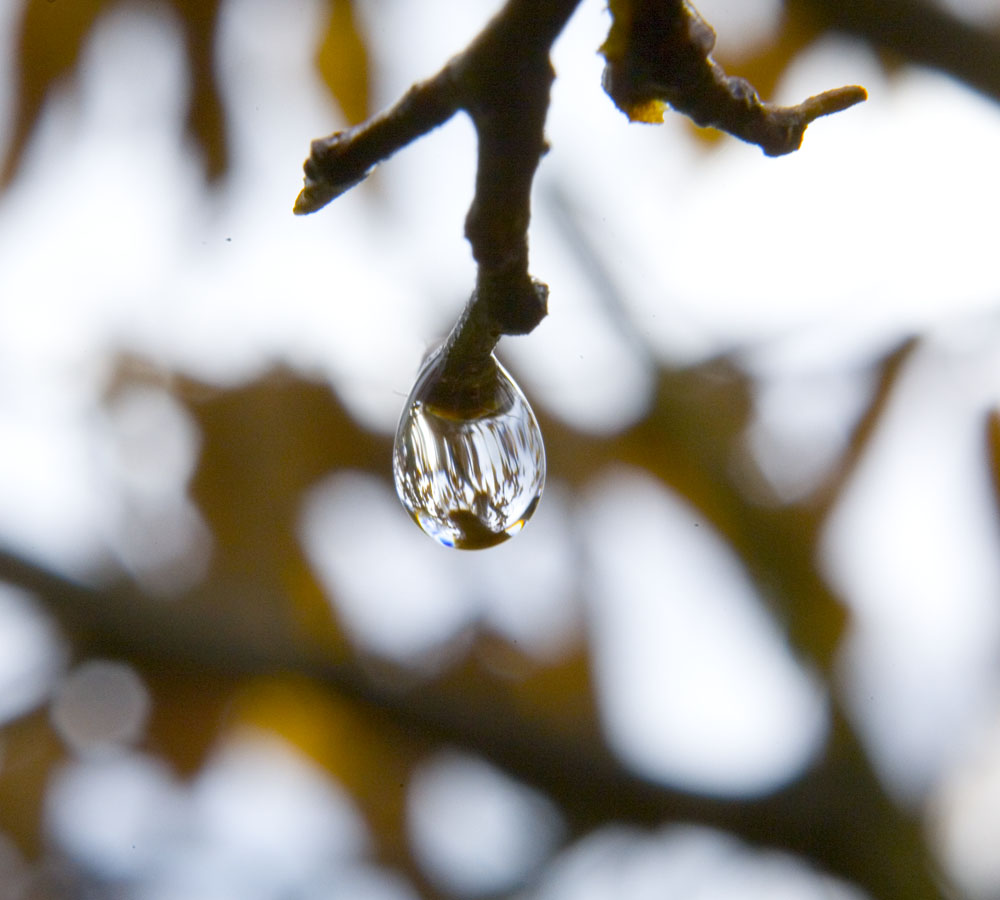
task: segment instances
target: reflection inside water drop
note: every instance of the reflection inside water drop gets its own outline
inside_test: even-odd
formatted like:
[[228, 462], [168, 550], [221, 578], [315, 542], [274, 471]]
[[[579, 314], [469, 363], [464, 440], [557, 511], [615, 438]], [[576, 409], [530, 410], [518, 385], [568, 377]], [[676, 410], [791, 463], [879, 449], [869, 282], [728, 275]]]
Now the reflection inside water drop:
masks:
[[446, 547], [478, 549], [494, 546], [519, 532], [535, 510], [545, 482], [545, 454], [540, 429], [525, 396], [503, 368], [493, 358], [489, 383], [477, 385], [475, 406], [464, 405], [461, 415], [443, 405], [437, 375], [442, 367], [439, 357], [431, 357], [421, 371], [397, 430], [393, 456], [394, 479], [401, 502], [424, 532]]

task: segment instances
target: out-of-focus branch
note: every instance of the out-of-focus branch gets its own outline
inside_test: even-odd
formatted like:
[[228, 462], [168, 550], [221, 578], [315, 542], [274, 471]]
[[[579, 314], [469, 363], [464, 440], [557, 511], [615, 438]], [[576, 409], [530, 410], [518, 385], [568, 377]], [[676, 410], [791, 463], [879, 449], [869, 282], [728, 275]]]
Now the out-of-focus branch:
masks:
[[985, 425], [985, 431], [986, 443], [990, 473], [995, 500], [995, 508], [996, 514], [1000, 519], [1000, 410], [994, 409], [988, 414]]
[[854, 35], [877, 47], [897, 54], [910, 62], [931, 67], [950, 74], [996, 101], [1000, 101], [1000, 32], [977, 27], [948, 11], [946, 5], [924, 0], [788, 0], [805, 8], [818, 25]]
[[789, 108], [762, 102], [753, 86], [744, 79], [730, 76], [710, 56], [715, 43], [715, 33], [686, 0], [612, 0], [611, 9], [615, 22], [603, 49], [607, 62], [604, 77], [605, 88], [618, 107], [633, 121], [661, 122], [667, 103], [702, 126], [713, 126], [760, 147], [770, 157], [797, 151], [807, 126], [816, 118], [847, 109], [868, 97], [864, 89], [854, 85], [827, 91]]
[[492, 761], [517, 778], [542, 790], [558, 804], [574, 837], [602, 825], [624, 821], [653, 828], [670, 822], [700, 823], [725, 830], [752, 843], [796, 852], [832, 873], [854, 881], [882, 900], [939, 900], [940, 894], [926, 866], [919, 824], [900, 811], [883, 795], [847, 725], [837, 716], [831, 746], [816, 766], [788, 787], [766, 798], [725, 799], [694, 795], [644, 780], [627, 770], [606, 747], [599, 733], [569, 739], [538, 716], [527, 716], [493, 679], [426, 682], [400, 691], [398, 681], [372, 679], [359, 661], [332, 658], [327, 647], [315, 646], [288, 624], [247, 631], [238, 618], [195, 599], [167, 604], [151, 601], [128, 583], [109, 588], [89, 588], [0, 549], [0, 579], [31, 589], [71, 637], [79, 655], [101, 654], [129, 660], [144, 671], [241, 675], [292, 672], [306, 677], [359, 704], [375, 720], [429, 742], [455, 745]]
[[896, 387], [907, 363], [919, 345], [919, 339], [910, 337], [904, 340], [880, 361], [876, 375], [876, 382], [869, 403], [855, 424], [844, 452], [829, 474], [806, 501], [808, 505], [816, 510], [816, 519], [823, 520], [841, 496], [842, 492], [866, 454], [873, 438], [895, 393]]

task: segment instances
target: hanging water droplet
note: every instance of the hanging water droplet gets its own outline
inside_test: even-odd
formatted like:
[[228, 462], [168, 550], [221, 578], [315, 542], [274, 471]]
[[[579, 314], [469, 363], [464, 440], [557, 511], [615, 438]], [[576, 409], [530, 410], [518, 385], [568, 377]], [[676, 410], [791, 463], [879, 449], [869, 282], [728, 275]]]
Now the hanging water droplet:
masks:
[[491, 547], [518, 533], [534, 512], [545, 482], [545, 453], [540, 429], [525, 395], [491, 354], [486, 369], [457, 385], [445, 376], [445, 356], [440, 352], [427, 359], [409, 397], [396, 434], [393, 456], [393, 470], [397, 492], [404, 506], [423, 531], [447, 548], [476, 549]]

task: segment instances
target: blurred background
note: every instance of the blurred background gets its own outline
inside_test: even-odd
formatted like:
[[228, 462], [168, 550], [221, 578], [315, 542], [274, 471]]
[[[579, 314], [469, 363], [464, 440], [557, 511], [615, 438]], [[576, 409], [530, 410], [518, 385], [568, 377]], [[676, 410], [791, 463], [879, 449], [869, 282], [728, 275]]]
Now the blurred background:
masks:
[[717, 58], [783, 104], [845, 84], [864, 84], [868, 103], [811, 125], [801, 151], [779, 159], [670, 115], [663, 127], [629, 125], [599, 86], [610, 17], [601, 0], [584, 0], [555, 46], [548, 153], [535, 180], [531, 271], [551, 286], [550, 315], [531, 336], [505, 339], [498, 352], [533, 404], [546, 438], [549, 478], [538, 513], [517, 540], [478, 554], [442, 550], [414, 528], [393, 493], [391, 438], [421, 357], [461, 312], [476, 275], [462, 227], [475, 180], [475, 132], [463, 115], [408, 147], [317, 216], [291, 216], [309, 141], [381, 110], [463, 48], [500, 6], [498, 0], [25, 0], [0, 5], [0, 150], [5, 157], [0, 205], [0, 898], [78, 897], [174, 900], [490, 897], [585, 900], [1000, 897], [1000, 276], [997, 269], [1000, 137], [1000, 6], [994, 0], [829, 4], [816, 0], [704, 0], [697, 7], [718, 33]]

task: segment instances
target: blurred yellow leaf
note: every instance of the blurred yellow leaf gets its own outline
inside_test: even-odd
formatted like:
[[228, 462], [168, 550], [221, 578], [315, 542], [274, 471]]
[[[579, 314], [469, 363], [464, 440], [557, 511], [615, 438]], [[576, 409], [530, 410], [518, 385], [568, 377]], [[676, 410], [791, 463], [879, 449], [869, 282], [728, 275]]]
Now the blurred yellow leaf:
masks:
[[215, 49], [215, 35], [219, 14], [220, 0], [170, 0], [180, 17], [185, 38], [189, 74], [191, 81], [191, 90], [185, 126], [188, 134], [202, 153], [205, 172], [211, 180], [221, 176], [228, 166], [228, 149], [224, 109], [221, 101], [220, 86], [216, 78]]
[[[16, 174], [23, 160], [24, 153], [50, 92], [64, 79], [76, 77], [82, 48], [101, 15], [116, 5], [112, 0], [27, 0], [21, 21], [15, 51], [17, 82], [12, 132], [0, 174], [0, 185], [7, 185]], [[228, 162], [228, 155], [223, 108], [215, 73], [214, 42], [219, 10], [219, 0], [169, 0], [178, 17], [183, 30], [191, 88], [185, 129], [201, 151], [207, 176], [214, 178], [224, 173]]]
[[995, 409], [988, 415], [987, 426], [987, 448], [988, 458], [998, 512], [1000, 515], [1000, 410]]
[[152, 667], [144, 667], [143, 676], [152, 697], [151, 715], [147, 728], [147, 745], [151, 751], [166, 758], [177, 772], [184, 775], [193, 774], [200, 768], [207, 754], [218, 739], [238, 684], [235, 678], [213, 672], [210, 678], [202, 671], [183, 672], [175, 668], [168, 671]]
[[44, 798], [52, 770], [65, 758], [65, 749], [49, 723], [48, 711], [44, 709], [5, 726], [0, 733], [2, 760], [0, 767], [0, 831], [9, 835], [14, 839], [23, 853], [32, 856], [41, 851], [43, 845], [42, 822], [45, 807]]
[[228, 391], [215, 391], [190, 380], [180, 386], [181, 399], [188, 405], [202, 434], [202, 452], [192, 486], [193, 495], [205, 515], [219, 545], [218, 551], [224, 563], [257, 579], [282, 568], [279, 563], [291, 544], [296, 544], [296, 526], [302, 492], [327, 473], [338, 467], [386, 468], [390, 450], [353, 422], [328, 385], [307, 381], [286, 370], [275, 370], [253, 383]]
[[276, 676], [247, 683], [232, 707], [232, 723], [237, 727], [251, 727], [279, 735], [329, 772], [353, 796], [378, 840], [381, 858], [406, 866], [409, 857], [405, 824], [406, 790], [412, 768], [430, 749], [424, 737], [408, 731], [376, 707], [354, 702], [305, 679], [291, 676]]
[[369, 86], [369, 64], [367, 47], [359, 27], [353, 3], [349, 0], [328, 0], [329, 16], [323, 38], [316, 52], [316, 65], [323, 80], [349, 123], [355, 124], [367, 119], [370, 109]]
[[18, 76], [16, 102], [12, 132], [2, 170], [2, 184], [6, 185], [17, 171], [26, 145], [48, 94], [58, 81], [71, 73], [76, 67], [84, 40], [109, 0], [28, 0], [24, 10], [18, 42], [15, 50]]
[[299, 544], [298, 521], [304, 491], [329, 472], [341, 467], [373, 468], [385, 475], [389, 470], [390, 446], [361, 429], [349, 416], [328, 386], [307, 381], [280, 369], [251, 384], [231, 391], [215, 392], [192, 381], [180, 385], [181, 399], [188, 405], [202, 434], [202, 450], [190, 490], [214, 536], [214, 551], [210, 578], [217, 587], [216, 597], [235, 594], [234, 602], [246, 605], [251, 596], [293, 603], [297, 620], [315, 634], [332, 631], [330, 608], [313, 576]]

